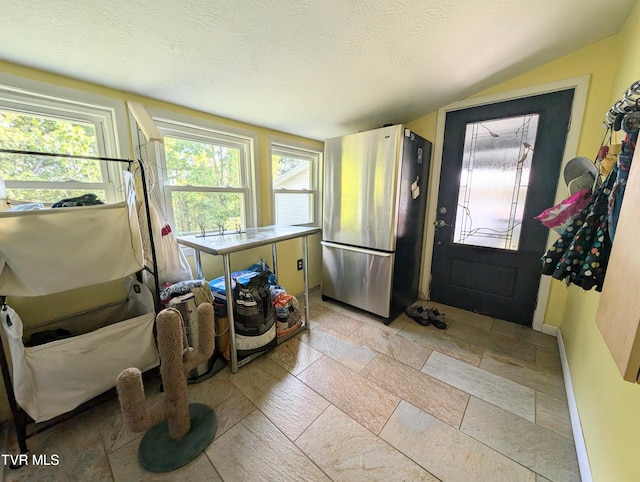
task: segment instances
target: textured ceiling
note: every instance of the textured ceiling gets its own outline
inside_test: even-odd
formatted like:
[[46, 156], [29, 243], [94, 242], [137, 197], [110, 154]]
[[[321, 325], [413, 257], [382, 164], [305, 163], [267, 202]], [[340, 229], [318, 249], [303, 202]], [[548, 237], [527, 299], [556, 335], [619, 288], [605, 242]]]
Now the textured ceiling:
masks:
[[436, 109], [618, 32], [637, 0], [377, 0], [178, 0], [30, 0], [2, 0], [0, 59], [175, 103], [221, 116], [321, 140], [390, 123], [409, 122]]

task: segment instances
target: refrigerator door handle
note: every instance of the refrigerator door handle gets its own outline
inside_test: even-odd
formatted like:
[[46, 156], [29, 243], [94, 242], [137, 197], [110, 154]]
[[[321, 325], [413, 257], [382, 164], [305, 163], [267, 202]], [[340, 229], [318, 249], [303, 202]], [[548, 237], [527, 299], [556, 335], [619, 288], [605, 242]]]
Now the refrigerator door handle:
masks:
[[325, 241], [321, 241], [321, 245], [331, 248], [341, 249], [342, 250], [353, 251], [366, 254], [383, 257], [391, 257], [394, 253], [379, 251], [377, 251], [364, 248], [359, 248], [351, 246], [338, 244], [330, 242]]

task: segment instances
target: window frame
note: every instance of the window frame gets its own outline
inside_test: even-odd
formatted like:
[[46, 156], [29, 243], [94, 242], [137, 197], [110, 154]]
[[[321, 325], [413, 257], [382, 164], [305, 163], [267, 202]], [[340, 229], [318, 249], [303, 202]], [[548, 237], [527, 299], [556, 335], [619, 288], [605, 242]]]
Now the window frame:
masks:
[[[0, 109], [8, 111], [41, 117], [47, 117], [58, 120], [92, 124], [95, 128], [98, 148], [98, 157], [121, 158], [120, 145], [128, 145], [126, 128], [127, 122], [124, 103], [113, 99], [47, 83], [25, 79], [6, 74], [0, 74]], [[104, 161], [99, 161], [103, 182], [92, 182], [70, 181], [65, 182], [5, 180], [7, 189], [66, 189], [89, 190], [99, 189], [105, 191], [107, 203], [123, 201], [124, 195], [121, 188], [123, 182], [122, 173], [115, 164]]]
[[[322, 198], [321, 179], [323, 156], [323, 149], [312, 144], [273, 136], [269, 136], [268, 141], [268, 172], [270, 196], [269, 195], [271, 223], [275, 225], [276, 219], [276, 194], [308, 194], [312, 195], [313, 208], [313, 221], [296, 225], [302, 226], [319, 227], [321, 222]], [[273, 183], [274, 183], [273, 172], [273, 156], [278, 154], [279, 152], [291, 154], [291, 157], [308, 158], [310, 165], [310, 189], [275, 189]]]
[[132, 115], [130, 117], [133, 138], [143, 160], [149, 163], [156, 181], [153, 186], [153, 192], [157, 188], [158, 192], [155, 198], [165, 215], [167, 222], [176, 227], [172, 201], [172, 192], [206, 192], [239, 193], [244, 194], [243, 212], [245, 228], [258, 226], [260, 214], [257, 208], [259, 196], [258, 173], [255, 149], [258, 139], [256, 133], [187, 116], [154, 109], [147, 109], [155, 126], [161, 135], [193, 141], [240, 148], [241, 152], [240, 171], [240, 187], [195, 186], [173, 185], [168, 184], [166, 160], [163, 143], [156, 141], [147, 142]]

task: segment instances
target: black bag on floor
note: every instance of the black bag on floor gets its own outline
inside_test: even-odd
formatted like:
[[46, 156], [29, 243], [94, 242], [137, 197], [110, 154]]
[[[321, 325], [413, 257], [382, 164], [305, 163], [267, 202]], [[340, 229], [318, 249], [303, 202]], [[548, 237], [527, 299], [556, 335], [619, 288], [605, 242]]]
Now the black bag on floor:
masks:
[[234, 326], [237, 334], [248, 336], [256, 336], [261, 335], [268, 331], [273, 325], [275, 320], [274, 313], [274, 308], [271, 299], [268, 279], [269, 275], [265, 272], [261, 272], [254, 276], [244, 285], [237, 281], [234, 294], [235, 298], [234, 309]]

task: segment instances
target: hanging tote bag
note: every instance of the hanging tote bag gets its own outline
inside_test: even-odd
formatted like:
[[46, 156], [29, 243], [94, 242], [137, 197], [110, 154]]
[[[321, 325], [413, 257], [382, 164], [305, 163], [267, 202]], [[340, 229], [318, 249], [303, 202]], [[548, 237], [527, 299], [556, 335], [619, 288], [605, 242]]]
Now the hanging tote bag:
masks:
[[[154, 244], [156, 250], [157, 262], [157, 269], [159, 280], [161, 286], [167, 283], [176, 283], [182, 281], [193, 280], [191, 269], [185, 256], [179, 246], [171, 227], [168, 223], [164, 223], [155, 207], [151, 203], [149, 205]], [[152, 266], [150, 237], [146, 222], [141, 222], [141, 231], [146, 263]], [[138, 209], [138, 214], [139, 218], [145, 220], [146, 216], [144, 204], [140, 203]], [[145, 270], [143, 273], [145, 284], [150, 284], [150, 277]]]
[[553, 229], [559, 233], [561, 233], [571, 224], [573, 220], [584, 208], [588, 206], [592, 196], [591, 190], [586, 188], [579, 191], [555, 205], [547, 209], [534, 218], [550, 229]]

